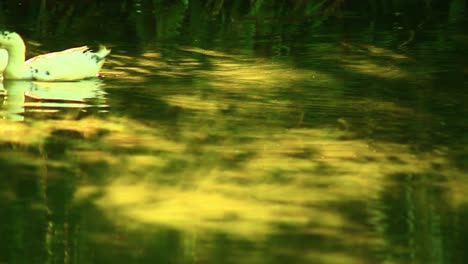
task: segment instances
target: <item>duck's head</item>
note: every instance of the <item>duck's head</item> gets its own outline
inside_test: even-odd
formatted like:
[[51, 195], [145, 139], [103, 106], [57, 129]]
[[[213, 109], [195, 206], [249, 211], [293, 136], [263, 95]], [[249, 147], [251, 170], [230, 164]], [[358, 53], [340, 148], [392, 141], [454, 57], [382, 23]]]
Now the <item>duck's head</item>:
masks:
[[15, 32], [7, 31], [0, 31], [0, 48], [9, 48], [17, 46], [18, 44], [22, 44], [23, 42], [22, 37], [21, 39], [20, 35]]

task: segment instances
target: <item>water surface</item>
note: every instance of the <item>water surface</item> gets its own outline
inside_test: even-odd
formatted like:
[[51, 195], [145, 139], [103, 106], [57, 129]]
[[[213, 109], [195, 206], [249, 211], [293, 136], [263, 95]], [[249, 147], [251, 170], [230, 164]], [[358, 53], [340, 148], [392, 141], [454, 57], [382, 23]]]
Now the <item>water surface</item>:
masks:
[[126, 31], [101, 34], [84, 30], [88, 24], [77, 15], [68, 17], [71, 30], [76, 29], [76, 35], [46, 23], [41, 26], [49, 31], [47, 39], [40, 29], [22, 26], [31, 55], [82, 44], [83, 40], [106, 42], [113, 50], [98, 79], [64, 83], [50, 83], [4, 80], [1, 88], [0, 170], [0, 263], [428, 263], [464, 263], [467, 207], [467, 91], [467, 33], [460, 25], [435, 19], [417, 27], [392, 16], [382, 21], [349, 15], [345, 21], [330, 19], [317, 24], [317, 18], [310, 14], [299, 18], [283, 13], [268, 17], [230, 15], [231, 20], [216, 13], [186, 21], [197, 6], [190, 5], [186, 11], [167, 10], [151, 25], [151, 12], [134, 9], [134, 24], [116, 19], [104, 23]]

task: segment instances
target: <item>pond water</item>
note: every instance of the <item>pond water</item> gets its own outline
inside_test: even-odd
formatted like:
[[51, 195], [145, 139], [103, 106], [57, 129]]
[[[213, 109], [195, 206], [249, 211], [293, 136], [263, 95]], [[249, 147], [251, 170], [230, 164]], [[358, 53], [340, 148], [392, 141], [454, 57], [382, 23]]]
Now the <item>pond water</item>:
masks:
[[85, 44], [105, 43], [113, 50], [99, 78], [77, 82], [39, 82], [4, 80], [0, 85], [0, 263], [360, 263], [467, 263], [464, 239], [467, 235], [468, 199], [467, 77], [468, 33], [464, 22], [449, 22], [446, 12], [421, 20], [422, 15], [393, 13], [375, 20], [355, 10], [343, 10], [335, 17], [314, 16], [312, 6], [308, 6], [309, 13], [298, 15], [298, 7], [270, 7], [279, 12], [267, 15], [258, 7], [245, 16], [240, 7], [207, 8], [203, 13], [195, 0], [158, 8], [157, 1], [125, 1], [121, 4], [95, 1], [87, 7], [69, 2], [46, 11], [29, 3], [28, 19], [18, 22], [18, 15], [26, 10], [7, 3], [2, 18], [5, 27], [13, 28], [25, 37], [29, 56]]

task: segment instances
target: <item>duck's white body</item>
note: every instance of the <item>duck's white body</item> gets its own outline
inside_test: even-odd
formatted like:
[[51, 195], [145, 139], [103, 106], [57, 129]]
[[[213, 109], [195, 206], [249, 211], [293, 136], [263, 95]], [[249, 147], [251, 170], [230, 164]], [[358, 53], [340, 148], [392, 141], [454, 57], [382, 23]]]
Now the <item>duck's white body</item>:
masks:
[[33, 80], [48, 81], [71, 81], [94, 77], [98, 74], [104, 62], [105, 58], [111, 51], [102, 46], [97, 52], [93, 52], [86, 46], [68, 49], [63, 51], [46, 54], [35, 57], [25, 61], [25, 46], [23, 40], [16, 32], [0, 32], [0, 48], [6, 49], [8, 53], [8, 62], [4, 72], [4, 79], [11, 79]]
[[8, 52], [4, 49], [0, 49], [0, 80], [2, 77], [3, 71], [4, 71], [8, 63]]

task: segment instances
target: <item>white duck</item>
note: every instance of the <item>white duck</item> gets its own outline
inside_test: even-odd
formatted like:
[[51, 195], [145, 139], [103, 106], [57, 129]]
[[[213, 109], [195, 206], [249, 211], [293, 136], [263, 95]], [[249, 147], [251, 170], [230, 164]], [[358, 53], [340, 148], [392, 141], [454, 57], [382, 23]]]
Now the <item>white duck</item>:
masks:
[[34, 80], [47, 81], [71, 81], [94, 77], [98, 74], [104, 62], [105, 57], [111, 52], [103, 46], [96, 52], [92, 52], [87, 46], [79, 47], [37, 56], [25, 61], [25, 44], [21, 37], [16, 32], [0, 31], [0, 47], [8, 51], [8, 62], [4, 72], [4, 79]]

